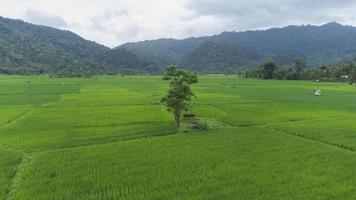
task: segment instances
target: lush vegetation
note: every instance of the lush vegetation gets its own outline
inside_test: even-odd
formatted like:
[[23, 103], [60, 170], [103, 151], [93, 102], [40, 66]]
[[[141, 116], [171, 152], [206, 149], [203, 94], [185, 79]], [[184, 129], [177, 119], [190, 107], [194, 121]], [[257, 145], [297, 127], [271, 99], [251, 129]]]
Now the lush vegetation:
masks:
[[198, 78], [197, 76], [176, 68], [175, 66], [171, 66], [166, 68], [163, 80], [170, 82], [170, 87], [166, 95], [162, 97], [161, 101], [167, 108], [167, 110], [173, 114], [175, 121], [176, 127], [180, 128], [181, 121], [182, 112], [188, 110], [188, 107], [193, 97], [196, 97], [192, 90], [190, 86], [194, 84], [198, 83]]
[[69, 70], [74, 71], [100, 71], [100, 69], [94, 69], [94, 58], [110, 50], [109, 49], [93, 42], [87, 41], [72, 33], [67, 31], [62, 31], [48, 27], [34, 25], [17, 20], [13, 20], [4, 18], [0, 18], [0, 68], [2, 73], [42, 73], [47, 72], [65, 71]]
[[[224, 199], [356, 199], [354, 187], [356, 157], [355, 115], [356, 87], [343, 83], [320, 83], [304, 81], [285, 81], [241, 79], [236, 76], [200, 76], [198, 84], [191, 86], [197, 96], [189, 112], [208, 123], [210, 129], [204, 132], [184, 131], [175, 127], [173, 118], [159, 102], [169, 88], [160, 76], [101, 76], [71, 79], [40, 76], [19, 77], [15, 76], [0, 76], [0, 199], [28, 200], [73, 199]], [[314, 89], [321, 89], [324, 95], [318, 98], [312, 94]]]
[[233, 45], [226, 43], [216, 43], [208, 41], [203, 43], [186, 56], [182, 62], [181, 65], [188, 69], [194, 70], [203, 73], [214, 73], [231, 72], [243, 66], [255, 63], [258, 56], [253, 50], [246, 48], [239, 48]]
[[356, 61], [354, 60], [349, 61], [341, 63], [337, 65], [326, 66], [324, 65], [318, 68], [308, 67], [302, 59], [296, 59], [292, 67], [279, 66], [276, 62], [272, 60], [268, 60], [263, 64], [259, 67], [243, 68], [236, 71], [239, 76], [247, 78], [275, 79], [284, 80], [303, 80], [326, 81], [331, 81], [348, 82], [352, 85], [356, 80]]
[[[0, 17], [0, 74], [53, 74], [65, 77], [75, 77], [90, 74], [116, 74], [120, 73], [131, 74], [153, 73], [155, 74], [162, 73], [164, 66], [172, 64], [184, 67], [188, 70], [203, 73], [232, 73], [241, 68], [251, 68], [260, 66], [266, 59], [272, 59], [281, 66], [292, 67], [295, 59], [299, 58], [304, 60], [307, 67], [311, 69], [325, 66], [333, 65], [354, 59], [356, 55], [356, 28], [335, 23], [331, 23], [321, 26], [290, 26], [285, 28], [273, 29], [262, 31], [234, 32], [226, 32], [212, 37], [189, 38], [184, 40], [164, 39], [125, 44], [113, 49], [88, 41], [73, 33], [48, 27], [35, 25], [18, 20], [14, 20]], [[278, 72], [282, 76], [289, 72], [285, 69]]]
[[335, 23], [329, 23], [322, 26], [291, 26], [283, 28], [277, 28], [260, 31], [234, 32], [225, 32], [216, 36], [196, 38], [191, 38], [184, 40], [175, 40], [169, 39], [125, 44], [121, 46], [130, 50], [141, 53], [150, 54], [154, 57], [164, 58], [172, 62], [177, 65], [185, 66], [192, 70], [203, 72], [227, 73], [232, 72], [241, 67], [258, 66], [268, 59], [272, 59], [281, 65], [286, 66], [292, 66], [295, 59], [300, 58], [304, 60], [308, 66], [319, 67], [323, 65], [336, 64], [356, 57], [356, 27], [345, 26]]
[[98, 44], [94, 42], [88, 41], [75, 34], [68, 31], [64, 31], [48, 27], [35, 25], [18, 20], [13, 20], [0, 17], [0, 73], [11, 74], [39, 74], [43, 73], [66, 74], [91, 73], [114, 73], [130, 71], [131, 72], [139, 71], [150, 72], [158, 72], [158, 68], [152, 69], [152, 62], [146, 60], [124, 49], [112, 50], [109, 48]]

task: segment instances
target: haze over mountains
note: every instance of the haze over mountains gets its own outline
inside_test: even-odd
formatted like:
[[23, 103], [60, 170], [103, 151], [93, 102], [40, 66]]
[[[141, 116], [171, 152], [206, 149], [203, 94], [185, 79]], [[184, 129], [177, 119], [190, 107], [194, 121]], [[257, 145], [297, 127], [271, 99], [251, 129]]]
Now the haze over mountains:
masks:
[[196, 71], [210, 73], [217, 73], [230, 72], [242, 67], [257, 66], [266, 60], [270, 58], [282, 65], [291, 65], [296, 58], [303, 58], [309, 66], [319, 66], [323, 64], [333, 64], [356, 58], [356, 28], [339, 24], [334, 22], [319, 26], [292, 26], [259, 31], [233, 32], [226, 32], [213, 36], [197, 38], [190, 38], [183, 40], [163, 39], [124, 44], [116, 48], [112, 49], [85, 39], [73, 33], [44, 26], [35, 25], [18, 20], [0, 18], [0, 72], [5, 73], [65, 73], [69, 72], [102, 73], [139, 72], [159, 73], [167, 64], [175, 64]]

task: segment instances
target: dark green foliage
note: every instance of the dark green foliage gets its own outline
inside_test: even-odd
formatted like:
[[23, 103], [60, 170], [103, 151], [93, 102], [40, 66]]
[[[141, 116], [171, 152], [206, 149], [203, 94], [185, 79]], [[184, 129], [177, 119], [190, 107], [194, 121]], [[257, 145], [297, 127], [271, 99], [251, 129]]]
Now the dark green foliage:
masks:
[[[189, 70], [207, 73], [230, 73], [243, 67], [258, 66], [269, 58], [284, 66], [293, 66], [295, 59], [300, 57], [304, 62], [299, 67], [289, 72], [285, 75], [286, 71], [276, 71], [278, 80], [283, 76], [289, 79], [306, 79], [305, 74], [306, 66], [320, 67], [324, 64], [329, 65], [356, 58], [356, 28], [335, 23], [331, 23], [321, 26], [292, 26], [261, 31], [233, 32], [226, 32], [216, 36], [196, 38], [189, 38], [184, 40], [164, 39], [125, 44], [118, 48], [112, 49], [84, 39], [74, 33], [43, 26], [35, 25], [18, 20], [13, 20], [0, 17], [0, 74], [41, 74], [45, 73], [62, 74], [76, 74], [87, 73], [91, 74], [144, 73], [159, 73], [167, 65], [173, 64], [187, 67]], [[324, 70], [325, 77], [332, 76], [328, 71]], [[346, 73], [343, 71], [338, 71], [334, 73]]]
[[180, 126], [182, 111], [187, 109], [188, 104], [195, 95], [191, 90], [190, 85], [198, 83], [198, 77], [195, 75], [189, 73], [182, 70], [178, 70], [175, 66], [167, 66], [163, 80], [170, 81], [170, 88], [165, 96], [161, 100], [167, 107], [168, 111], [172, 112], [174, 116], [175, 122], [177, 127], [181, 127]]
[[158, 72], [160, 69], [155, 69], [153, 65], [149, 62], [124, 49], [120, 49], [112, 50], [109, 48], [91, 41], [86, 40], [75, 34], [68, 31], [64, 31], [44, 26], [35, 25], [18, 20], [13, 20], [0, 17], [0, 73], [11, 74], [28, 74], [33, 73], [37, 74], [46, 73], [64, 74], [97, 73], [112, 73], [133, 71], [154, 72]]
[[261, 78], [266, 79], [271, 79], [275, 77], [275, 71], [276, 71], [278, 67], [274, 62], [275, 61], [269, 60], [265, 62], [261, 67]]
[[[150, 54], [156, 58], [163, 58], [171, 64], [186, 66], [193, 70], [208, 72], [216, 72], [223, 73], [231, 71], [233, 69], [249, 66], [252, 60], [253, 65], [258, 66], [267, 59], [271, 58], [282, 65], [292, 66], [296, 58], [302, 58], [308, 66], [320, 66], [324, 64], [336, 64], [346, 59], [353, 59], [356, 55], [356, 27], [345, 26], [335, 23], [329, 23], [322, 26], [291, 26], [283, 28], [276, 28], [263, 31], [231, 32], [226, 32], [215, 36], [198, 38], [191, 38], [184, 40], [163, 39], [154, 41], [147, 41], [122, 45], [127, 49]], [[296, 74], [289, 74], [290, 78]], [[297, 76], [303, 75], [297, 72]]]
[[[278, 67], [275, 71], [274, 69], [274, 75], [273, 73], [274, 78], [281, 80], [286, 79], [287, 79], [287, 77], [292, 75], [293, 71], [290, 69], [282, 67]], [[292, 77], [291, 79], [293, 79]]]
[[205, 131], [209, 130], [209, 126], [207, 122], [202, 120], [196, 119], [195, 120], [190, 122], [190, 127], [194, 130]]
[[185, 122], [186, 127], [185, 128], [184, 132], [188, 132], [192, 130], [199, 131], [208, 131], [209, 129], [209, 125], [207, 121], [208, 120], [205, 120], [197, 118], [195, 114], [190, 113], [187, 113], [183, 114], [183, 120], [181, 121]]
[[198, 47], [200, 44], [206, 40], [206, 38], [189, 38], [184, 40], [166, 39], [160, 39], [152, 41], [146, 41], [134, 43], [129, 43], [119, 46], [139, 54], [153, 57], [160, 60], [163, 60], [162, 64], [166, 63], [167, 64], [178, 64], [182, 62], [186, 55], [194, 49]]
[[285, 67], [279, 67], [272, 61], [268, 61], [261, 66], [260, 70], [256, 68], [248, 68], [240, 69], [235, 73], [243, 77], [250, 78], [276, 79], [283, 80], [308, 80], [331, 81], [348, 81], [352, 83], [356, 81], [356, 60], [353, 60], [346, 62], [341, 63], [337, 65], [326, 66], [324, 65], [319, 68], [306, 67], [303, 60], [295, 60], [295, 67], [291, 68]]
[[62, 73], [58, 73], [48, 76], [51, 78], [91, 78], [95, 75], [91, 73], [84, 73], [86, 72], [81, 73], [83, 72], [73, 73], [64, 72]]
[[296, 72], [297, 79], [302, 80], [303, 78], [303, 71], [305, 67], [305, 63], [304, 60], [300, 59], [298, 59], [294, 61], [294, 64]]
[[100, 72], [102, 71], [95, 62], [94, 58], [105, 53], [111, 49], [86, 40], [68, 31], [63, 31], [48, 27], [34, 25], [17, 20], [12, 20], [4, 18], [0, 18], [0, 67], [4, 73], [43, 73], [69, 71], [77, 72], [82, 71], [91, 71]]
[[187, 68], [196, 70], [200, 72], [213, 73], [231, 72], [232, 71], [240, 66], [243, 66], [254, 62], [254, 61], [258, 56], [254, 52], [249, 49], [236, 46], [225, 43], [217, 43], [208, 41], [203, 43], [186, 56], [183, 61], [182, 66], [186, 66]]
[[156, 66], [153, 61], [150, 61], [139, 56], [123, 48], [118, 48], [110, 51], [103, 55], [98, 58], [97, 57], [97, 61], [101, 63], [108, 72], [114, 73], [134, 71], [139, 72], [158, 72], [159, 69]]

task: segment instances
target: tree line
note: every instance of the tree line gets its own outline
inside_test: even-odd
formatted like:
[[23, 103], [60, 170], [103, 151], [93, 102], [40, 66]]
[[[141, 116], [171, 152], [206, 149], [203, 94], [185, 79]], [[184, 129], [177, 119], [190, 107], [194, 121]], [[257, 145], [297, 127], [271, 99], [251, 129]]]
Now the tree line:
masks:
[[345, 62], [337, 65], [333, 65], [329, 66], [323, 65], [319, 67], [311, 67], [307, 66], [304, 60], [300, 59], [295, 60], [292, 66], [288, 67], [284, 66], [280, 66], [274, 61], [270, 59], [263, 63], [261, 66], [241, 69], [236, 72], [239, 76], [247, 78], [273, 79], [280, 80], [308, 80], [331, 81], [343, 81], [356, 82], [356, 60]]

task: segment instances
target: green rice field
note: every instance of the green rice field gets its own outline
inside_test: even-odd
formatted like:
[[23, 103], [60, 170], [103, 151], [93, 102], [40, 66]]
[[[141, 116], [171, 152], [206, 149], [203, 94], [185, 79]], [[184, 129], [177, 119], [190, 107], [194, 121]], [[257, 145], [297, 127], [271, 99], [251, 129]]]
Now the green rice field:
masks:
[[[236, 76], [207, 75], [199, 77], [199, 84], [192, 86], [196, 96], [190, 110], [210, 125], [209, 131], [186, 131], [175, 128], [173, 118], [160, 103], [160, 99], [166, 92], [169, 86], [158, 76], [100, 76], [88, 79], [61, 79], [44, 76], [0, 76], [0, 200], [157, 200], [189, 199], [193, 200], [248, 199], [272, 200], [281, 199], [356, 199], [356, 87], [343, 83], [318, 83], [310, 81], [273, 81], [240, 79]], [[314, 96], [315, 89], [321, 89], [324, 96]]]

